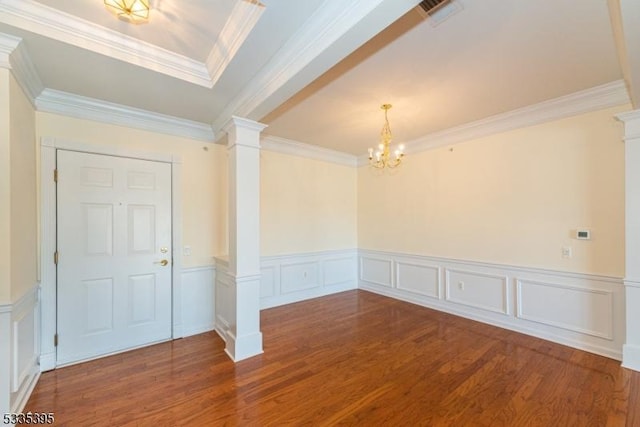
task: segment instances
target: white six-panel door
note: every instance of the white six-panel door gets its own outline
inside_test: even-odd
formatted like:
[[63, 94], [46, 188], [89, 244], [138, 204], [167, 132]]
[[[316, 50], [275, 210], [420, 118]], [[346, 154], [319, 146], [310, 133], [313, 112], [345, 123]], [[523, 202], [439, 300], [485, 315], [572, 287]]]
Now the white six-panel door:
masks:
[[112, 156], [57, 150], [57, 249], [59, 255], [57, 269], [57, 331], [58, 335], [57, 364], [62, 365], [156, 342], [171, 339], [171, 164]]

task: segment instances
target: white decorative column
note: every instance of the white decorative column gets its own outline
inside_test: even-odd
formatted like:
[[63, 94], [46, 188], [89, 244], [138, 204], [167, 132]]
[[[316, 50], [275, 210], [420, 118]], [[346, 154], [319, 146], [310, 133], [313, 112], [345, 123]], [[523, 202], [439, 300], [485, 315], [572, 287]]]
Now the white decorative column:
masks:
[[625, 144], [625, 277], [624, 281], [625, 287], [626, 313], [626, 338], [623, 350], [623, 366], [640, 372], [640, 109], [615, 116], [624, 123], [625, 134], [624, 138]]
[[262, 353], [262, 335], [260, 331], [260, 191], [260, 132], [267, 126], [254, 121], [233, 116], [225, 128], [228, 135], [229, 187], [229, 204], [228, 208], [229, 234], [229, 274], [232, 281], [231, 299], [236, 308], [232, 311], [229, 328], [229, 334], [226, 344], [226, 351], [235, 362]]

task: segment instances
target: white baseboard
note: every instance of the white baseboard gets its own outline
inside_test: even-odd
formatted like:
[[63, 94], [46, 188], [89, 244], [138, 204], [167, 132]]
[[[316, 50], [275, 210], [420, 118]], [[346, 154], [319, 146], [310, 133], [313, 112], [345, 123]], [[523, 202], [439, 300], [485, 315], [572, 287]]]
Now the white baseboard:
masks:
[[612, 358], [621, 360], [625, 329], [623, 284], [620, 278], [571, 273], [450, 259], [377, 251], [359, 250], [359, 288], [474, 320], [512, 330]]

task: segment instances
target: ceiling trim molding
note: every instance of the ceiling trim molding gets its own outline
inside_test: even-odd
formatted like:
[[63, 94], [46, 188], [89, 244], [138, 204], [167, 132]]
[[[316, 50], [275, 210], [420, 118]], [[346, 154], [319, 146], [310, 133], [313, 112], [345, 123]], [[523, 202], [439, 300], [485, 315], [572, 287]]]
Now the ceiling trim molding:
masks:
[[0, 68], [11, 69], [10, 56], [13, 51], [17, 48], [21, 41], [20, 37], [17, 37], [3, 33], [0, 33]]
[[6, 34], [0, 33], [0, 68], [4, 68], [9, 69], [31, 103], [35, 108], [35, 99], [43, 90], [44, 86], [21, 38]]
[[423, 150], [475, 139], [490, 135], [546, 122], [624, 104], [630, 102], [627, 90], [623, 81], [620, 80], [535, 104], [438, 132], [433, 133], [426, 136], [406, 143], [408, 152], [423, 151]]
[[214, 134], [211, 126], [206, 124], [153, 112], [68, 93], [46, 88], [36, 99], [36, 107], [38, 111], [60, 114], [66, 116], [133, 128], [209, 142], [213, 142]]
[[[441, 131], [429, 134], [423, 137], [405, 143], [407, 153], [415, 153], [480, 138], [499, 133], [586, 113], [629, 103], [630, 99], [624, 81], [618, 80], [612, 82], [564, 96], [535, 104]], [[368, 158], [366, 154], [358, 157], [358, 166], [368, 165]]]
[[383, 2], [385, 0], [325, 0], [316, 11], [304, 24], [279, 50], [254, 78], [227, 107], [214, 123], [214, 130], [221, 129], [231, 115], [238, 115], [244, 117], [250, 117], [252, 113], [261, 104], [294, 77], [305, 67]]
[[291, 155], [322, 161], [350, 167], [355, 167], [359, 164], [357, 156], [321, 147], [270, 135], [264, 135], [261, 139], [261, 149], [268, 151]]
[[0, 21], [13, 26], [50, 38], [139, 66], [205, 87], [212, 88], [212, 84], [207, 67], [203, 63], [157, 46], [106, 28], [32, 0], [0, 0]]
[[214, 86], [237, 52], [257, 23], [265, 9], [263, 4], [244, 1], [238, 1], [234, 7], [230, 16], [226, 22], [221, 32], [206, 61], [206, 67], [209, 73], [210, 87]]
[[13, 74], [29, 100], [35, 108], [35, 99], [39, 96], [44, 89], [44, 85], [41, 80], [39, 75], [28, 53], [24, 43], [20, 43], [10, 56], [10, 61], [12, 68]]

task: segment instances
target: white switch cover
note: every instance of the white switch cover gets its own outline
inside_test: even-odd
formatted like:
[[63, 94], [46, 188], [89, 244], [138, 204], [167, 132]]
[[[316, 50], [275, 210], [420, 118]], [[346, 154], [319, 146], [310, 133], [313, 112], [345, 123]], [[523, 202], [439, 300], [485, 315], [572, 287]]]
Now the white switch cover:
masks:
[[570, 247], [562, 247], [562, 257], [568, 259], [572, 258], [572, 248]]
[[191, 247], [189, 246], [184, 246], [183, 249], [183, 255], [186, 256], [191, 256]]

